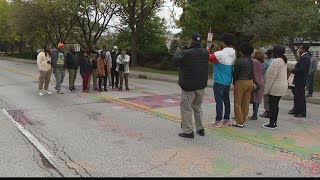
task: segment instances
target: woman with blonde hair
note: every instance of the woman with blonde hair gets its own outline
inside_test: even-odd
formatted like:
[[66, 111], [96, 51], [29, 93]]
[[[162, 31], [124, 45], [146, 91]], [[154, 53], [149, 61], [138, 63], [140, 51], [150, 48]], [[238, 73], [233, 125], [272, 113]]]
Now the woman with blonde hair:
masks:
[[262, 73], [263, 69], [264, 58], [264, 54], [262, 51], [258, 50], [257, 49], [254, 53], [253, 58], [253, 78], [254, 88], [252, 92], [251, 98], [251, 102], [253, 105], [253, 115], [248, 119], [252, 120], [256, 120], [258, 119], [257, 115], [258, 115], [259, 104], [262, 102], [264, 87], [264, 81]]

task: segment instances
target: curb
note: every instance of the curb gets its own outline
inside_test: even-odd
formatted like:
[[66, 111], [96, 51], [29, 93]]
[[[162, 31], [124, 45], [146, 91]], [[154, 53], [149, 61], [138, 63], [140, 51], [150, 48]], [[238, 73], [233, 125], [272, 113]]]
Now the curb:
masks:
[[[138, 73], [132, 73], [131, 72], [130, 77], [137, 79], [142, 79], [153, 80], [166, 82], [173, 83], [177, 83], [178, 80], [168, 79], [159, 77], [155, 77], [158, 75], [155, 73], [154, 72], [154, 76], [143, 75]], [[25, 60], [13, 58], [8, 57], [10, 58], [5, 58], [2, 60], [14, 61], [19, 62], [32, 64], [36, 64], [38, 62], [31, 60]], [[312, 97], [306, 99], [308, 103], [320, 105], [320, 99]], [[292, 96], [287, 95], [282, 97], [283, 100], [293, 101], [293, 96]], [[213, 88], [213, 86], [212, 84], [208, 84], [207, 87], [209, 88]], [[230, 89], [231, 92], [233, 89], [233, 85]], [[137, 72], [139, 71], [135, 71], [133, 72]]]

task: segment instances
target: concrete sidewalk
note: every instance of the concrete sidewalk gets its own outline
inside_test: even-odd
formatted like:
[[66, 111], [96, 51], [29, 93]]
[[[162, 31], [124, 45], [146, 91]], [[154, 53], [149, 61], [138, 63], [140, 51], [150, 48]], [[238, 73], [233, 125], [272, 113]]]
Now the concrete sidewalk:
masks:
[[[138, 71], [130, 70], [130, 77], [132, 78], [136, 78], [152, 80], [163, 81], [167, 82], [176, 83], [178, 82], [178, 76], [161, 74], [155, 73]], [[27, 63], [36, 64], [36, 60], [30, 60], [17, 58], [11, 57], [2, 57], [3, 60], [9, 60], [18, 62], [22, 62]], [[313, 97], [309, 98], [307, 98], [307, 102], [309, 103], [316, 104], [320, 104], [320, 92], [314, 92]], [[282, 97], [282, 99], [287, 100], [293, 100], [293, 95], [291, 90], [288, 90], [286, 96]], [[213, 87], [213, 82], [212, 80], [208, 80], [208, 87]], [[231, 86], [231, 90], [233, 90], [233, 86]]]

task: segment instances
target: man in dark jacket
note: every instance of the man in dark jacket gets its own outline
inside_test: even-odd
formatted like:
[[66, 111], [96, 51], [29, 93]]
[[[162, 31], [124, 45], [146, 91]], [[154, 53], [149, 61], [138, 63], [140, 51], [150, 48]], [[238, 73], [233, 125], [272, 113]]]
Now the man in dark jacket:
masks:
[[180, 64], [179, 82], [178, 83], [182, 90], [181, 95], [180, 105], [182, 124], [183, 133], [179, 133], [180, 137], [190, 138], [194, 138], [192, 118], [193, 116], [192, 112], [194, 112], [195, 121], [197, 132], [201, 137], [205, 135], [204, 129], [202, 124], [203, 118], [203, 112], [201, 107], [207, 84], [208, 78], [208, 61], [209, 55], [206, 49], [201, 47], [201, 35], [197, 33], [192, 36], [192, 40], [191, 47], [187, 49], [182, 51], [178, 48], [176, 53], [173, 58], [173, 61]]
[[119, 89], [119, 75], [117, 71], [116, 72], [117, 62], [117, 57], [121, 54], [118, 51], [118, 47], [116, 46], [114, 46], [112, 51], [111, 54], [112, 59], [111, 68], [111, 77], [112, 89], [116, 87], [117, 88]]
[[308, 45], [301, 45], [299, 49], [300, 59], [297, 63], [294, 70], [291, 72], [295, 75], [294, 77], [293, 84], [295, 85], [294, 92], [294, 106], [295, 112], [291, 113], [296, 115], [293, 117], [306, 117], [306, 102], [305, 89], [307, 82], [309, 71], [311, 60], [311, 56], [309, 51], [308, 53], [309, 47]]
[[75, 92], [76, 91], [75, 84], [76, 75], [78, 67], [79, 67], [80, 59], [77, 53], [76, 53], [74, 45], [71, 45], [70, 48], [70, 52], [67, 53], [66, 58], [66, 62], [69, 74], [69, 88], [71, 92]]
[[65, 76], [66, 62], [64, 50], [64, 45], [63, 43], [59, 43], [58, 46], [58, 51], [57, 49], [53, 49], [52, 52], [52, 64], [54, 71], [53, 71], [55, 75], [56, 80], [56, 84], [55, 88], [59, 94], [63, 94], [62, 88], [61, 87], [61, 83], [62, 85]]

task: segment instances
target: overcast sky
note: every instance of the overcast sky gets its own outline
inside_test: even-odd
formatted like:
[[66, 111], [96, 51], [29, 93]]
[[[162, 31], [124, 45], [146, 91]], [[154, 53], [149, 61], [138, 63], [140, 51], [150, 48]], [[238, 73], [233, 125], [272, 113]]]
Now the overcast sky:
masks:
[[180, 32], [182, 30], [177, 28], [176, 28], [175, 24], [175, 20], [178, 20], [183, 11], [182, 8], [180, 8], [176, 6], [169, 0], [165, 0], [165, 4], [164, 5], [161, 9], [161, 11], [157, 14], [160, 16], [165, 18], [167, 22], [168, 30], [172, 31], [175, 34]]

